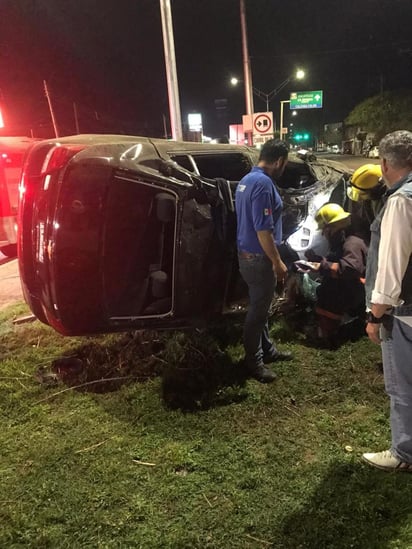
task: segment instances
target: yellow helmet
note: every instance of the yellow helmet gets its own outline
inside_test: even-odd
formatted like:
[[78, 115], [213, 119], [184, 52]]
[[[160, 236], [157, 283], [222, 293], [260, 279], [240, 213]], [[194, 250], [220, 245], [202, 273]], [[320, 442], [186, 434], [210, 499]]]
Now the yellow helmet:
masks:
[[318, 210], [315, 215], [315, 220], [317, 223], [319, 229], [323, 229], [327, 225], [333, 224], [346, 219], [350, 217], [350, 213], [346, 212], [339, 204], [333, 203], [327, 203]]
[[365, 164], [357, 169], [353, 174], [350, 181], [350, 186], [348, 187], [347, 194], [350, 199], [354, 201], [371, 199], [369, 192], [376, 187], [381, 184], [382, 178], [381, 166], [374, 164]]

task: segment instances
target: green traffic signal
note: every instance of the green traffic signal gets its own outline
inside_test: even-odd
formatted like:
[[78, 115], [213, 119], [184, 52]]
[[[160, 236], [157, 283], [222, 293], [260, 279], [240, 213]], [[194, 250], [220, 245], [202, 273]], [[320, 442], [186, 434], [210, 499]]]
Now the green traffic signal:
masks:
[[297, 135], [296, 133], [294, 137], [295, 141], [308, 141], [310, 138], [310, 134], [308, 133], [302, 133], [304, 134], [298, 133]]

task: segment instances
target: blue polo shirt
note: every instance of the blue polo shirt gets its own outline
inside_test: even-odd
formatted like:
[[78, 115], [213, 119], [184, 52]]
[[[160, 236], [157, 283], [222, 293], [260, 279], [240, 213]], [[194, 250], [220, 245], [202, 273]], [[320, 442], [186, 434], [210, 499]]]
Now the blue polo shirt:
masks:
[[252, 253], [264, 253], [257, 237], [257, 231], [266, 230], [272, 231], [276, 244], [279, 245], [282, 240], [282, 200], [271, 178], [264, 172], [263, 168], [255, 166], [246, 176], [242, 178], [237, 187], [235, 197], [235, 203], [237, 218], [237, 245], [239, 250], [246, 251]]

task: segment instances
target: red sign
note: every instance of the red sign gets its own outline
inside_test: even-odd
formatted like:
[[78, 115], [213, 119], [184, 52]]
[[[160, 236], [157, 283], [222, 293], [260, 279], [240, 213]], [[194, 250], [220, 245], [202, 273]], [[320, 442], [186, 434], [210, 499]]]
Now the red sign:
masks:
[[261, 113], [255, 117], [253, 125], [255, 132], [259, 134], [265, 134], [271, 132], [272, 132], [272, 122], [271, 118], [268, 114], [264, 113]]

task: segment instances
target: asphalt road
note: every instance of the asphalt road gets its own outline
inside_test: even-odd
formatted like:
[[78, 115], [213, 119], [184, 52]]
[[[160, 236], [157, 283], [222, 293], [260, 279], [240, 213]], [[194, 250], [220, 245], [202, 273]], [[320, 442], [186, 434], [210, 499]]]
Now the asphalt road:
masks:
[[324, 153], [316, 153], [314, 154], [320, 158], [324, 158], [341, 162], [347, 165], [349, 169], [354, 169], [354, 170], [364, 164], [380, 164], [380, 160], [372, 158], [367, 158], [360, 156], [347, 155]]
[[[11, 260], [0, 253], [0, 310], [15, 302], [22, 300], [23, 298], [18, 270], [18, 264], [16, 259]], [[354, 169], [366, 163], [370, 163], [379, 164], [379, 159], [367, 159], [363, 157], [357, 157], [349, 155], [344, 155], [323, 153], [318, 155], [320, 157], [342, 162], [347, 165], [349, 169]]]

